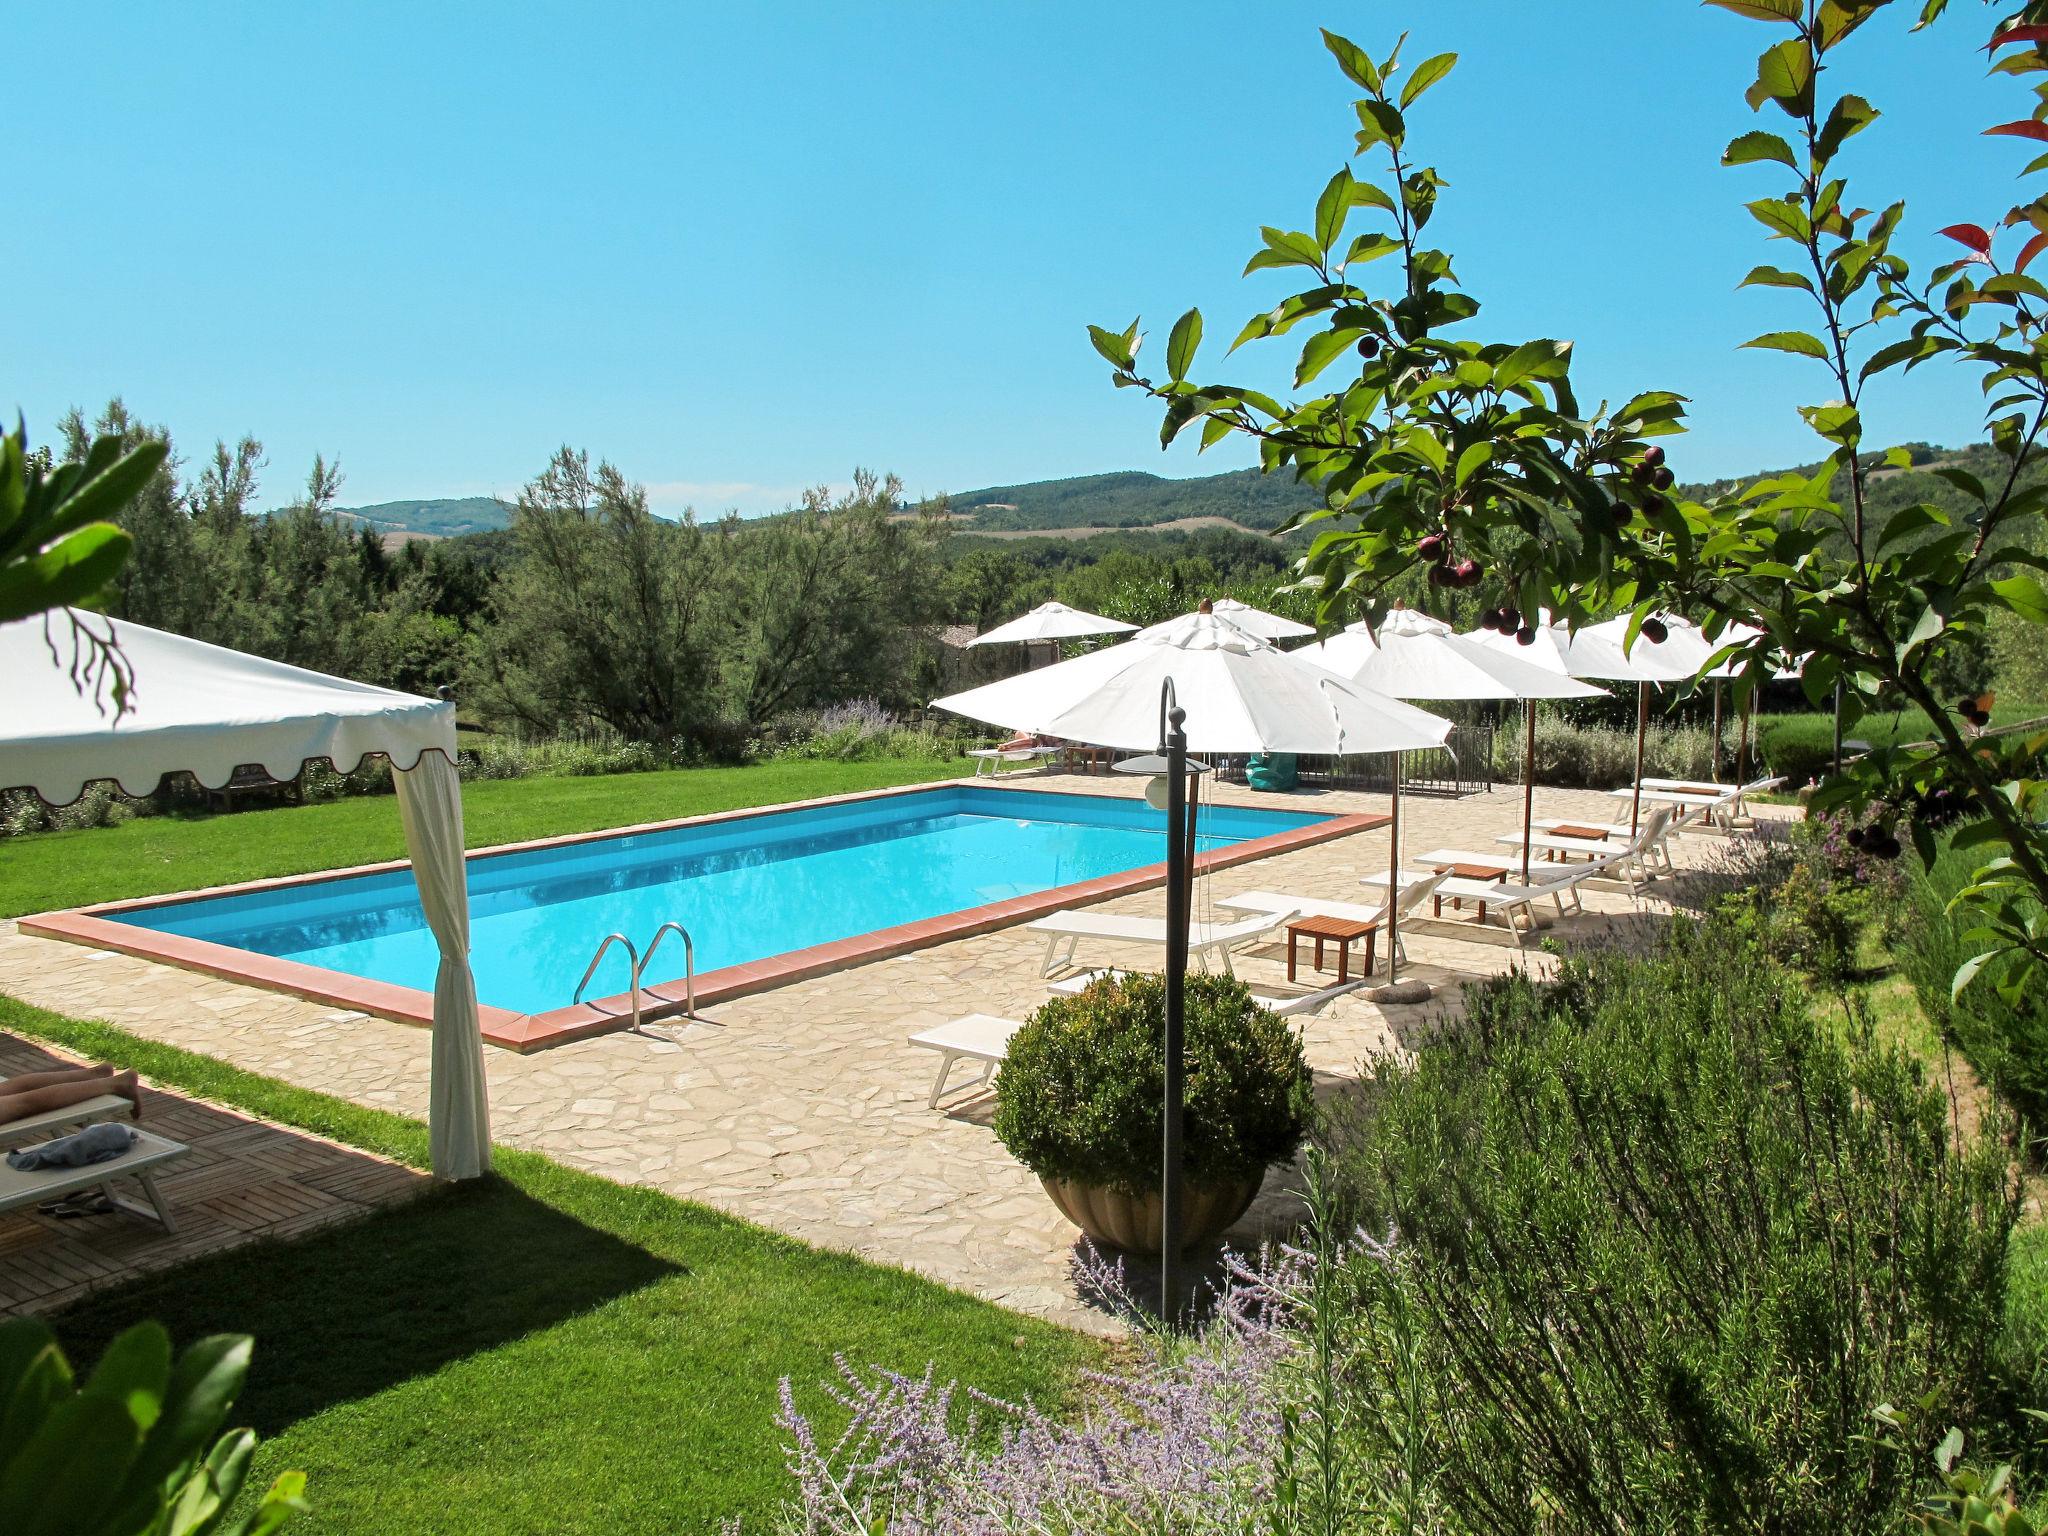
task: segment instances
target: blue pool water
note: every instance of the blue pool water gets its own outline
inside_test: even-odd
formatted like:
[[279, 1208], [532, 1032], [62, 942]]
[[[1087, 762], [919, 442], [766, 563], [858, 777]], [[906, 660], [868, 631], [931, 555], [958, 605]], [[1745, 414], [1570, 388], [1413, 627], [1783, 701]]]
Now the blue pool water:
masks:
[[[699, 973], [1158, 863], [1164, 859], [1164, 815], [1133, 799], [949, 786], [909, 793], [592, 840], [470, 860], [472, 963], [481, 1002], [532, 1014], [567, 1006], [598, 942], [614, 930], [641, 946], [665, 920], [681, 921], [693, 937]], [[402, 986], [431, 991], [438, 957], [409, 870], [400, 870], [157, 906], [120, 915], [114, 920]], [[1315, 824], [1324, 816], [1231, 807], [1205, 807], [1198, 830], [1201, 848], [1209, 849]], [[626, 990], [628, 961], [615, 945], [585, 995], [594, 998]], [[671, 934], [644, 978], [649, 985], [681, 979], [684, 946]]]

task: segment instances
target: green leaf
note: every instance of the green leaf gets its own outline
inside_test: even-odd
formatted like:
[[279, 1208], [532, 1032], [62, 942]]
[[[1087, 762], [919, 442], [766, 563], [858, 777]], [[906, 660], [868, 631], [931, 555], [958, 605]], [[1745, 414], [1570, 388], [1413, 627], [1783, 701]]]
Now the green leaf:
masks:
[[1532, 376], [1547, 377], [1561, 373], [1563, 361], [1569, 356], [1570, 343], [1544, 339], [1520, 344], [1493, 366], [1493, 382], [1496, 388], [1507, 389]]
[[201, 1339], [186, 1349], [174, 1366], [162, 1416], [149, 1434], [136, 1467], [137, 1477], [156, 1481], [167, 1477], [198, 1454], [218, 1434], [245, 1380], [254, 1343], [247, 1335], [215, 1335]]
[[1929, 504], [1921, 503], [1905, 508], [1891, 516], [1884, 522], [1876, 547], [1879, 552], [1900, 539], [1929, 527], [1951, 526], [1951, 520], [1944, 510]]
[[1169, 338], [1166, 356], [1169, 375], [1172, 381], [1179, 382], [1186, 378], [1202, 336], [1203, 324], [1199, 309], [1193, 307], [1175, 323]]
[[1816, 293], [1811, 279], [1802, 274], [1766, 265], [1760, 265], [1753, 268], [1738, 286], [1765, 286], [1800, 289], [1810, 294]]
[[1347, 39], [1323, 28], [1321, 34], [1326, 47], [1336, 60], [1346, 76], [1363, 89], [1376, 92], [1383, 88], [1381, 73], [1368, 54]]
[[29, 1443], [0, 1472], [0, 1527], [11, 1536], [71, 1536], [94, 1529], [98, 1519], [112, 1507], [135, 1461], [141, 1432], [122, 1404], [108, 1398], [80, 1395], [58, 1404]]
[[1442, 53], [1426, 59], [1416, 67], [1400, 95], [1399, 104], [1404, 111], [1428, 89], [1448, 74], [1457, 62], [1457, 55], [1453, 53]]
[[83, 1390], [88, 1394], [106, 1397], [125, 1406], [145, 1434], [156, 1422], [171, 1374], [172, 1346], [168, 1332], [157, 1322], [144, 1322], [125, 1331], [108, 1346]]
[[1722, 165], [1731, 167], [1762, 161], [1775, 161], [1797, 171], [1798, 163], [1791, 148], [1780, 135], [1761, 130], [1754, 130], [1738, 136], [1729, 143], [1722, 157]]
[[1297, 387], [1308, 383], [1324, 370], [1333, 359], [1352, 347], [1367, 333], [1356, 328], [1340, 328], [1318, 333], [1310, 338], [1304, 346], [1295, 380]]
[[1804, 243], [1811, 234], [1811, 224], [1804, 210], [1789, 201], [1778, 199], [1758, 199], [1746, 205], [1752, 216], [1776, 235]]
[[1399, 110], [1391, 103], [1377, 100], [1365, 100], [1356, 103], [1356, 109], [1363, 131], [1361, 138], [1369, 138], [1374, 142], [1387, 142], [1399, 148], [1405, 135], [1405, 121]]
[[1493, 445], [1481, 440], [1470, 445], [1459, 455], [1454, 474], [1454, 486], [1461, 489], [1478, 470], [1493, 459]]
[[1991, 951], [1970, 957], [1957, 969], [1952, 980], [1951, 1002], [1959, 1000], [1963, 992], [1978, 975], [1986, 964], [1995, 957], [1998, 951]]
[[87, 603], [106, 589], [124, 564], [134, 544], [129, 534], [111, 523], [95, 523], [77, 530], [35, 555], [0, 566], [0, 623], [27, 617], [61, 606]]
[[1314, 237], [1322, 253], [1327, 255], [1339, 238], [1352, 203], [1350, 189], [1354, 179], [1348, 169], [1340, 168], [1326, 185], [1318, 200], [1314, 220]]
[[1383, 234], [1369, 233], [1356, 236], [1343, 259], [1346, 266], [1356, 263], [1371, 261], [1401, 248], [1399, 240]]
[[1817, 338], [1808, 333], [1797, 331], [1782, 331], [1762, 335], [1742, 344], [1743, 348], [1772, 349], [1825, 361], [1828, 356], [1826, 348]]
[[1988, 585], [2007, 607], [2020, 616], [2036, 624], [2048, 624], [2048, 593], [2031, 577], [2022, 574], [1991, 581]]
[[1122, 371], [1131, 371], [1135, 365], [1135, 355], [1123, 336], [1096, 325], [1088, 325], [1088, 330], [1091, 342], [1097, 352], [1114, 367]]
[[1812, 55], [1805, 41], [1795, 36], [1774, 45], [1758, 57], [1756, 82], [1747, 94], [1752, 109], [1759, 109], [1765, 100], [1775, 101], [1790, 116], [1803, 116], [1810, 106], [1814, 75]]
[[1861, 96], [1847, 94], [1835, 103], [1817, 137], [1817, 154], [1821, 161], [1831, 160], [1845, 141], [1876, 120], [1880, 113]]
[[1298, 231], [1283, 231], [1267, 225], [1261, 232], [1266, 247], [1249, 260], [1244, 270], [1244, 276], [1263, 268], [1302, 266], [1322, 272], [1324, 260], [1324, 249], [1311, 235]]
[[1703, 0], [1707, 4], [1713, 5], [1745, 18], [1769, 22], [1786, 22], [1797, 23], [1802, 19], [1801, 0]]

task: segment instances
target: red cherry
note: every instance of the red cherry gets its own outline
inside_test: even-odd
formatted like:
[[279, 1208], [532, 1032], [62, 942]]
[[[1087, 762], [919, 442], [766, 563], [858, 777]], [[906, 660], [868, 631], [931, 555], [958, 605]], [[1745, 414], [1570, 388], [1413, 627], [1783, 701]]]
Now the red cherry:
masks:
[[1655, 469], [1652, 478], [1652, 483], [1658, 490], [1669, 490], [1675, 482], [1675, 476], [1669, 468], [1660, 466]]
[[1416, 545], [1416, 554], [1423, 560], [1438, 561], [1445, 551], [1446, 541], [1442, 534], [1431, 534], [1423, 537]]
[[1437, 564], [1429, 568], [1427, 579], [1430, 585], [1438, 587], [1445, 587], [1455, 584], [1455, 575], [1452, 567], [1447, 564]]
[[1665, 457], [1665, 451], [1661, 446], [1651, 445], [1645, 449], [1642, 461], [1653, 469], [1663, 464]]
[[1469, 558], [1459, 562], [1454, 568], [1454, 584], [1461, 588], [1467, 588], [1475, 584], [1481, 579], [1482, 571], [1478, 563]]
[[1516, 639], [1518, 644], [1525, 646], [1533, 644], [1537, 637], [1537, 630], [1532, 626], [1525, 625], [1516, 632]]
[[1513, 632], [1521, 628], [1521, 617], [1518, 609], [1511, 605], [1499, 609], [1499, 628], [1504, 632]]

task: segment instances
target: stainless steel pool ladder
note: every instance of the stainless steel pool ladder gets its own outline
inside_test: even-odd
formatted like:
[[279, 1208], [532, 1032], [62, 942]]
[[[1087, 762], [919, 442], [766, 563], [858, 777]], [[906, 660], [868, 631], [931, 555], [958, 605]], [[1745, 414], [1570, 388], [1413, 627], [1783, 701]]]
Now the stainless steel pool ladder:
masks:
[[642, 954], [623, 933], [615, 931], [607, 935], [597, 948], [574, 993], [571, 1006], [581, 1003], [584, 992], [605, 955], [614, 943], [623, 946], [628, 954], [630, 970], [629, 991], [632, 1029], [639, 1031], [642, 1026], [642, 978], [662, 940], [672, 931], [681, 935], [685, 946], [686, 961], [685, 984], [685, 1017], [696, 1018], [694, 987], [694, 945], [689, 931], [680, 922], [668, 921], [658, 929]]

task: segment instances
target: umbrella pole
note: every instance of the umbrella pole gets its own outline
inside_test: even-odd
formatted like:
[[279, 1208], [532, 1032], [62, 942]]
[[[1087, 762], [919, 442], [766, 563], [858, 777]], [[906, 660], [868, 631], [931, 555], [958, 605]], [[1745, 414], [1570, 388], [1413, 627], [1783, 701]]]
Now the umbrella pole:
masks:
[[1179, 1315], [1183, 1188], [1182, 1143], [1185, 1072], [1185, 975], [1188, 958], [1192, 876], [1189, 841], [1183, 827], [1189, 820], [1186, 718], [1175, 698], [1164, 739], [1168, 785], [1168, 856], [1162, 1164], [1161, 1315], [1164, 1325], [1172, 1327]]
[[1647, 701], [1647, 681], [1639, 682], [1638, 723], [1635, 769], [1635, 778], [1631, 817], [1631, 838], [1637, 834], [1639, 824], [1642, 779], [1645, 757], [1648, 706]]
[[1536, 705], [1534, 699], [1525, 701], [1526, 728], [1524, 751], [1524, 827], [1522, 877], [1525, 886], [1530, 882], [1531, 839], [1533, 832], [1534, 759], [1536, 728]]
[[1392, 788], [1390, 822], [1390, 861], [1388, 893], [1386, 908], [1388, 987], [1396, 983], [1398, 972], [1398, 903], [1401, 887], [1400, 822], [1400, 794], [1402, 774], [1402, 755], [1398, 751], [1392, 754]]
[[1753, 699], [1744, 699], [1741, 704], [1739, 719], [1738, 749], [1736, 760], [1736, 784], [1747, 783], [1747, 756], [1749, 740], [1751, 711], [1753, 706]]
[[1712, 774], [1714, 782], [1719, 783], [1720, 758], [1723, 724], [1723, 684], [1716, 678], [1714, 686], [1713, 732], [1711, 752]]

